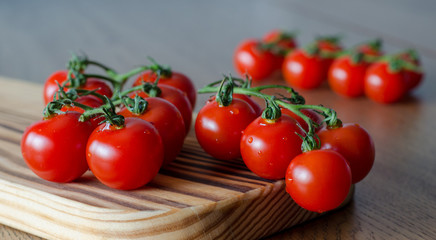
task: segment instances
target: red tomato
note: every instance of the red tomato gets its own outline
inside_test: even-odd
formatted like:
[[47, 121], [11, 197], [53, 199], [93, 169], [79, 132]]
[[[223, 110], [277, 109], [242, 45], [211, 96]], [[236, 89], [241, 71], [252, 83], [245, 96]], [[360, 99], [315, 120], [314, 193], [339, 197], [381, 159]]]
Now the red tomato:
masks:
[[280, 30], [273, 30], [265, 34], [263, 38], [263, 42], [267, 43], [274, 44], [280, 49], [281, 54], [274, 54], [276, 59], [275, 62], [276, 69], [281, 69], [284, 59], [284, 55], [297, 47], [297, 43], [293, 35], [287, 34], [287, 33]]
[[[174, 105], [180, 112], [183, 118], [185, 126], [186, 134], [188, 133], [191, 126], [192, 118], [192, 107], [187, 97], [183, 92], [176, 88], [166, 85], [159, 86], [162, 95], [158, 96], [168, 101]], [[146, 98], [150, 97], [149, 96], [148, 94], [142, 91], [137, 91], [132, 93], [128, 96], [133, 97], [137, 94], [141, 97]]]
[[362, 180], [370, 171], [373, 165], [375, 157], [375, 152], [373, 140], [367, 131], [357, 124], [353, 124], [349, 123], [337, 128], [331, 128], [325, 127], [318, 132], [321, 143], [321, 149], [328, 149], [333, 150], [341, 154], [348, 162], [352, 173], [352, 183], [356, 183]]
[[[82, 96], [76, 99], [75, 101], [90, 107], [97, 108], [101, 106], [102, 104], [101, 100], [95, 97], [90, 95], [85, 95], [87, 96]], [[81, 113], [84, 113], [84, 110], [82, 108], [72, 105], [70, 106], [66, 105], [60, 110], [65, 112], [68, 111], [73, 111]], [[89, 120], [94, 127], [94, 128], [98, 126], [104, 119], [105, 118], [101, 115], [94, 117]]]
[[[315, 111], [311, 109], [301, 109], [300, 112], [309, 117], [313, 122], [318, 124], [319, 126], [314, 129], [316, 133], [319, 129], [321, 129], [323, 122], [323, 118]], [[302, 119], [302, 118], [298, 116], [293, 112], [288, 109], [284, 108], [282, 108], [281, 111], [281, 113], [289, 116], [296, 120], [305, 131], [308, 132], [309, 128], [307, 122]]]
[[377, 40], [362, 44], [357, 47], [357, 51], [359, 51], [363, 53], [368, 56], [375, 57], [379, 57], [383, 55], [383, 52], [381, 48], [381, 42], [380, 40]]
[[351, 55], [346, 55], [335, 60], [329, 70], [328, 77], [328, 82], [331, 89], [336, 93], [342, 96], [349, 97], [356, 97], [364, 95], [364, 80], [366, 71], [368, 67], [367, 63], [363, 61], [353, 62]]
[[[320, 50], [323, 54], [334, 55], [342, 51], [342, 45], [341, 47], [339, 38], [335, 37], [322, 37], [316, 40], [317, 44]], [[334, 56], [329, 56], [331, 57], [324, 57], [323, 60], [324, 66], [325, 78], [327, 77], [327, 73], [329, 69], [335, 58]]]
[[122, 115], [125, 117], [137, 117], [152, 123], [153, 125], [158, 131], [162, 139], [164, 150], [164, 165], [166, 165], [173, 161], [181, 151], [184, 141], [185, 135], [185, 128], [184, 121], [180, 112], [175, 106], [163, 98], [150, 97], [145, 100], [148, 102], [147, 109], [140, 115], [133, 113], [126, 108], [121, 109], [118, 114]]
[[195, 131], [197, 139], [202, 148], [209, 154], [217, 159], [226, 160], [234, 159], [240, 157], [240, 142], [243, 130], [258, 116], [254, 109], [246, 102], [237, 98], [233, 98], [232, 103], [227, 106], [222, 106], [212, 97], [199, 112], [195, 124]]
[[89, 167], [96, 177], [104, 184], [112, 188], [127, 190], [138, 188], [148, 183], [156, 176], [163, 162], [164, 155], [162, 141], [156, 128], [150, 123], [144, 120], [137, 118], [125, 118], [125, 122], [124, 127], [120, 128], [113, 126], [108, 123], [101, 125], [94, 130], [90, 136], [86, 148], [86, 157]]
[[252, 77], [253, 81], [257, 81], [262, 80], [268, 77], [272, 74], [275, 69], [275, 56], [271, 52], [261, 49], [261, 45], [260, 41], [252, 39], [244, 41], [236, 48], [233, 59], [236, 70], [240, 75], [245, 76], [246, 73]]
[[240, 143], [242, 159], [250, 170], [262, 178], [271, 179], [281, 179], [285, 177], [286, 168], [294, 157], [301, 153], [301, 148], [302, 140], [296, 133], [303, 135], [301, 129], [297, 126], [297, 122], [292, 118], [286, 115], [282, 115], [280, 118], [274, 121], [266, 120], [261, 117], [259, 117], [255, 120], [245, 129]]
[[349, 167], [345, 158], [335, 151], [327, 150], [313, 150], [301, 154], [294, 158], [289, 165], [286, 172], [286, 190], [297, 204], [308, 210], [320, 213], [337, 208], [346, 198], [349, 192], [351, 185], [351, 172]]
[[302, 49], [297, 49], [290, 54], [286, 56], [283, 64], [282, 73], [287, 83], [292, 87], [304, 89], [311, 89], [319, 87], [326, 78], [325, 69], [323, 59], [319, 55], [315, 54], [311, 56]]
[[[167, 77], [168, 76], [161, 76], [159, 79], [158, 85], [168, 85], [176, 88], [180, 90], [185, 93], [191, 104], [192, 108], [194, 108], [196, 103], [196, 97], [197, 95], [195, 87], [192, 81], [186, 76], [181, 73], [175, 72], [173, 71], [171, 76]], [[146, 71], [139, 75], [132, 86], [137, 86], [142, 84], [144, 82], [149, 82], [153, 83], [157, 80], [157, 75], [151, 71]]]
[[[404, 69], [403, 72], [402, 71], [406, 84], [406, 86], [409, 91], [416, 88], [416, 87], [420, 85], [424, 76], [423, 72]], [[419, 58], [413, 50], [402, 53], [402, 54], [399, 55], [400, 58], [407, 62], [416, 66], [417, 67], [421, 67], [421, 64]]]
[[88, 167], [86, 160], [86, 156], [85, 152], [87, 140], [93, 129], [91, 122], [79, 122], [80, 113], [74, 112], [66, 112], [68, 113], [56, 115], [48, 119], [36, 122], [27, 128], [23, 135], [21, 143], [21, 149], [23, 157], [26, 163], [33, 172], [40, 177], [46, 180], [54, 182], [70, 182], [78, 178], [87, 171]]
[[371, 99], [377, 102], [382, 103], [391, 103], [399, 101], [405, 94], [407, 90], [407, 87], [403, 76], [400, 71], [394, 72], [389, 69], [389, 64], [385, 62], [378, 62], [371, 65], [368, 69], [365, 76], [364, 87], [364, 91], [366, 95]]
[[[49, 77], [46, 81], [44, 87], [43, 93], [44, 99], [45, 104], [47, 104], [52, 101], [53, 101], [53, 97], [55, 93], [59, 90], [58, 86], [56, 82], [58, 82], [61, 86], [68, 78], [68, 70], [60, 70], [55, 72], [51, 75]], [[95, 92], [108, 97], [112, 97], [112, 91], [111, 87], [102, 80], [97, 79], [93, 78], [89, 78], [84, 85], [79, 87], [79, 89], [91, 90], [100, 89]], [[65, 88], [63, 89], [66, 91], [69, 89]]]

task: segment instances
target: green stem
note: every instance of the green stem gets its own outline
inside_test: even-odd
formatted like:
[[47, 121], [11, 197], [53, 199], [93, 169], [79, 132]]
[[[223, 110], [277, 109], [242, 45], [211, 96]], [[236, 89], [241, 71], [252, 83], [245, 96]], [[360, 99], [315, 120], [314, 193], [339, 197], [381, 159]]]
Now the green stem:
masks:
[[124, 83], [128, 79], [133, 76], [142, 72], [150, 69], [150, 67], [148, 66], [143, 66], [136, 68], [126, 73], [122, 74], [117, 74], [114, 78], [119, 82]]

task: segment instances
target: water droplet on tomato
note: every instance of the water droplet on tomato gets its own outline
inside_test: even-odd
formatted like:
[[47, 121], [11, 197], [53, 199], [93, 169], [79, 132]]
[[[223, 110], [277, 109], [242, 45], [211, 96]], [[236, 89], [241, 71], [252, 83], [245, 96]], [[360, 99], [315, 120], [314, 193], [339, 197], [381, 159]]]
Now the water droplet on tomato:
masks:
[[260, 156], [264, 153], [262, 151], [258, 151], [258, 155]]
[[253, 138], [251, 137], [248, 138], [248, 143], [252, 143], [253, 142]]

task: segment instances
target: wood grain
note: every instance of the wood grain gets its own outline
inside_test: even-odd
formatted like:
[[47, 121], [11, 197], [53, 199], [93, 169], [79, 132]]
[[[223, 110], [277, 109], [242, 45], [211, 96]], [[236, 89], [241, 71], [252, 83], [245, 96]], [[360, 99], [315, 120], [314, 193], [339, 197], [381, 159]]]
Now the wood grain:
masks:
[[[20, 137], [25, 127], [37, 119], [35, 110], [27, 112], [21, 109], [41, 109], [42, 105], [30, 95], [22, 102], [4, 90], [21, 88], [29, 92], [39, 92], [42, 86], [24, 84], [20, 81], [0, 78], [0, 85], [5, 86], [0, 91], [0, 95], [9, 98], [11, 103], [6, 107], [0, 107], [0, 223], [46, 238], [67, 239], [135, 239], [139, 238], [154, 239], [259, 239], [321, 215], [303, 209], [296, 205], [285, 191], [283, 180], [273, 181], [260, 178], [248, 170], [241, 160], [223, 162], [210, 157], [201, 149], [192, 134], [188, 136], [180, 156], [170, 165], [162, 169], [156, 178], [149, 184], [139, 189], [131, 191], [123, 191], [111, 189], [103, 185], [89, 172], [74, 182], [65, 184], [52, 183], [39, 178], [28, 169], [21, 156], [20, 147]], [[344, 204], [350, 201], [354, 191], [352, 190], [348, 199]]]

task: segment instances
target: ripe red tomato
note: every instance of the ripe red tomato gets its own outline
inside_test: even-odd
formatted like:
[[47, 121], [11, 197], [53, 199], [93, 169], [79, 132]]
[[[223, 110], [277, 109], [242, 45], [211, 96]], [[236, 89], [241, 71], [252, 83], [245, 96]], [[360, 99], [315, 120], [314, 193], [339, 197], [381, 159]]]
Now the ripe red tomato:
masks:
[[349, 97], [356, 97], [364, 95], [364, 80], [366, 71], [368, 67], [368, 64], [362, 60], [357, 62], [353, 62], [352, 57], [353, 56], [347, 55], [339, 58], [334, 61], [329, 70], [328, 77], [328, 82], [331, 89], [336, 93], [342, 96]]
[[[95, 97], [90, 95], [85, 95], [87, 96], [81, 96], [74, 101], [85, 105], [90, 107], [97, 108], [101, 106], [102, 104], [101, 100]], [[65, 112], [68, 111], [73, 111], [81, 113], [84, 113], [84, 110], [82, 108], [72, 105], [66, 105], [60, 110]], [[99, 115], [94, 117], [89, 120], [94, 127], [94, 128], [98, 126], [104, 119], [103, 115]]]
[[[51, 75], [49, 77], [46, 81], [44, 87], [43, 93], [45, 105], [52, 101], [55, 93], [59, 90], [58, 86], [56, 82], [58, 82], [61, 86], [68, 78], [68, 70], [60, 70], [55, 72]], [[100, 89], [95, 92], [108, 97], [112, 97], [112, 90], [110, 86], [106, 84], [103, 80], [101, 80], [94, 78], [89, 78], [84, 85], [79, 87], [79, 89], [91, 90]], [[66, 91], [69, 89], [65, 88], [63, 89]]]
[[126, 108], [121, 109], [118, 114], [127, 117], [137, 117], [152, 123], [153, 125], [158, 131], [162, 139], [164, 150], [164, 165], [171, 163], [181, 151], [184, 142], [185, 134], [185, 128], [184, 121], [180, 112], [175, 106], [163, 98], [150, 97], [145, 100], [148, 102], [147, 109], [140, 115], [133, 113]]
[[[316, 133], [320, 128], [321, 130], [323, 123], [323, 118], [315, 111], [311, 109], [301, 109], [300, 111], [305, 115], [309, 117], [313, 122], [319, 125], [319, 126], [314, 129]], [[281, 108], [281, 113], [289, 116], [296, 120], [305, 131], [308, 132], [309, 130], [309, 128], [307, 122], [302, 119], [302, 118], [298, 116], [293, 112], [285, 108]]]
[[341, 51], [342, 51], [342, 47], [340, 43], [340, 39], [337, 37], [333, 36], [333, 37], [328, 36], [326, 37], [321, 37], [316, 40], [317, 45], [323, 55], [328, 55], [328, 57], [323, 57], [323, 61], [324, 67], [325, 78], [327, 77], [327, 73], [329, 69], [335, 58], [335, 56], [333, 56]]
[[310, 55], [301, 49], [297, 49], [286, 56], [283, 64], [282, 73], [284, 78], [288, 84], [292, 87], [304, 89], [311, 89], [319, 87], [326, 78], [325, 70], [324, 61], [318, 54]]
[[289, 52], [296, 48], [297, 47], [297, 43], [293, 35], [280, 30], [275, 29], [265, 34], [263, 38], [263, 42], [268, 44], [274, 44], [278, 49], [279, 47], [279, 52], [277, 53], [272, 52], [274, 53], [276, 59], [274, 64], [276, 69], [281, 69], [284, 60], [284, 56]]
[[195, 124], [195, 131], [197, 139], [201, 147], [210, 155], [218, 159], [225, 160], [229, 160], [237, 158], [241, 156], [240, 149], [240, 142], [243, 130], [258, 116], [254, 109], [246, 102], [238, 98], [234, 98], [229, 106], [222, 106], [212, 97], [199, 112]]
[[[183, 92], [176, 88], [166, 85], [161, 85], [159, 87], [161, 91], [161, 95], [158, 96], [168, 101], [174, 105], [180, 112], [183, 118], [185, 126], [186, 134], [188, 133], [191, 126], [192, 118], [192, 107], [187, 97]], [[142, 91], [137, 91], [128, 95], [133, 98], [136, 94], [144, 98], [148, 98], [149, 96], [148, 94]]]
[[285, 177], [286, 168], [294, 157], [301, 153], [301, 148], [302, 140], [296, 133], [303, 135], [301, 129], [297, 126], [297, 122], [292, 118], [286, 115], [282, 115], [280, 118], [274, 121], [266, 120], [261, 117], [259, 117], [252, 122], [244, 131], [242, 136], [240, 145], [242, 158], [248, 168], [260, 177], [268, 179], [281, 179]]
[[[420, 71], [416, 71], [405, 69], [404, 68], [402, 72], [405, 80], [408, 91], [415, 89], [416, 87], [420, 85], [423, 79], [424, 75], [424, 73]], [[418, 56], [416, 56], [417, 53], [412, 50], [411, 51], [407, 51], [399, 55], [400, 58], [409, 63], [412, 64], [417, 67], [421, 67], [421, 63]]]
[[90, 122], [79, 122], [80, 113], [74, 112], [66, 112], [68, 113], [56, 115], [48, 119], [36, 122], [27, 128], [22, 136], [21, 147], [22, 155], [26, 163], [33, 172], [40, 177], [46, 180], [54, 182], [70, 182], [80, 177], [88, 168], [85, 151], [88, 138], [94, 128], [92, 126]]
[[321, 149], [328, 149], [333, 150], [341, 154], [348, 162], [352, 173], [352, 183], [356, 183], [362, 180], [370, 171], [373, 165], [375, 157], [375, 152], [373, 140], [367, 131], [359, 125], [348, 123], [349, 124], [344, 124], [340, 127], [331, 129], [327, 127], [322, 128], [318, 133], [319, 138], [321, 142]]
[[244, 41], [236, 48], [233, 59], [236, 70], [240, 75], [244, 76], [247, 74], [252, 77], [253, 81], [257, 81], [262, 80], [268, 77], [272, 74], [275, 69], [275, 56], [269, 51], [261, 49], [261, 42], [253, 39], [249, 39]]
[[383, 55], [383, 50], [382, 52], [381, 45], [382, 43], [380, 39], [376, 39], [376, 40], [365, 43], [358, 46], [357, 47], [357, 51], [359, 51], [366, 55], [367, 56], [375, 57], [379, 57]]
[[164, 155], [162, 141], [156, 128], [150, 123], [144, 120], [137, 118], [125, 118], [125, 122], [124, 127], [120, 128], [113, 126], [108, 123], [101, 125], [94, 130], [90, 136], [86, 148], [86, 158], [90, 169], [97, 178], [104, 184], [112, 188], [127, 190], [139, 188], [152, 180], [157, 174], [163, 162]]
[[365, 76], [364, 87], [364, 91], [366, 95], [371, 99], [377, 102], [382, 103], [391, 103], [399, 101], [405, 94], [407, 90], [406, 81], [405, 83], [404, 77], [401, 73], [401, 71], [394, 72], [389, 69], [389, 63], [383, 62], [378, 62], [371, 65], [368, 69]]
[[349, 192], [351, 185], [351, 172], [347, 162], [343, 156], [336, 152], [331, 150], [313, 150], [301, 154], [295, 157], [290, 163], [286, 173], [286, 190], [297, 204], [308, 210], [320, 213], [337, 208], [346, 198]]
[[[175, 72], [173, 70], [171, 76], [161, 76], [159, 79], [158, 85], [168, 85], [176, 88], [180, 90], [185, 93], [189, 100], [191, 104], [192, 108], [194, 108], [196, 103], [196, 96], [197, 96], [195, 87], [192, 81], [188, 77], [181, 73]], [[157, 80], [157, 75], [151, 71], [146, 71], [141, 73], [135, 81], [133, 86], [137, 86], [140, 85], [144, 82], [149, 82], [153, 83]]]

